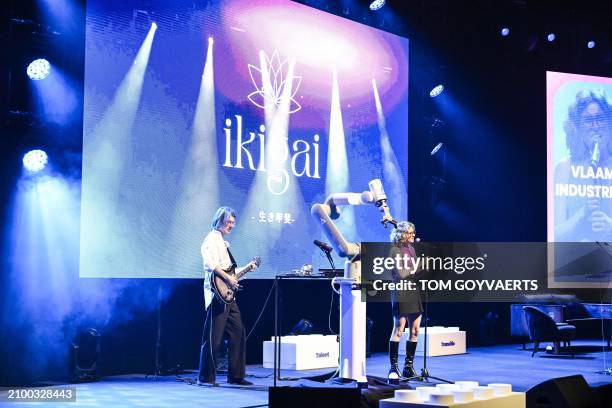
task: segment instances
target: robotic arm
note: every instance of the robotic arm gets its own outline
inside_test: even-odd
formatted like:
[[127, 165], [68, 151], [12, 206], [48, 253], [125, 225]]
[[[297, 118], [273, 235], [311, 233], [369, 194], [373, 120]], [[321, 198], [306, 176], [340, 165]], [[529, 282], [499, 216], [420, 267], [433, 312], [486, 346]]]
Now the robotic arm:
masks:
[[391, 215], [380, 179], [376, 179], [369, 182], [369, 190], [361, 193], [338, 193], [330, 195], [323, 204], [314, 204], [311, 210], [311, 214], [319, 223], [329, 241], [340, 256], [346, 258], [344, 273], [344, 278], [334, 278], [331, 284], [338, 283], [340, 287], [340, 377], [344, 379], [351, 379], [361, 383], [367, 382], [365, 364], [365, 344], [366, 330], [365, 326], [366, 310], [366, 304], [362, 301], [359, 286], [361, 282], [361, 248], [359, 243], [348, 242], [337, 227], [334, 221], [341, 216], [341, 206], [354, 205], [374, 204], [383, 214], [381, 222], [386, 228], [387, 224], [397, 225]]
[[369, 182], [369, 190], [361, 193], [336, 193], [329, 196], [326, 200], [324, 204], [314, 204], [311, 210], [311, 214], [319, 221], [326, 236], [338, 254], [342, 257], [352, 259], [360, 254], [360, 247], [358, 243], [351, 243], [346, 240], [333, 221], [339, 218], [341, 214], [341, 206], [350, 205], [354, 206], [368, 204], [373, 204], [380, 209], [383, 215], [381, 222], [386, 228], [388, 223], [397, 226], [397, 222], [392, 218], [387, 202], [387, 197], [382, 186], [380, 179], [376, 179]]

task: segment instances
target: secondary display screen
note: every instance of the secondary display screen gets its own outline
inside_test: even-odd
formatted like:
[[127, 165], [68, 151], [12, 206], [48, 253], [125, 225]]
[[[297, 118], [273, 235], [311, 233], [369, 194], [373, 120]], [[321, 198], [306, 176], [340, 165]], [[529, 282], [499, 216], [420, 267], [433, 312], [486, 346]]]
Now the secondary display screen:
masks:
[[548, 242], [612, 242], [612, 107], [610, 103], [612, 95], [612, 79], [608, 78], [552, 72], [547, 72], [548, 132]]

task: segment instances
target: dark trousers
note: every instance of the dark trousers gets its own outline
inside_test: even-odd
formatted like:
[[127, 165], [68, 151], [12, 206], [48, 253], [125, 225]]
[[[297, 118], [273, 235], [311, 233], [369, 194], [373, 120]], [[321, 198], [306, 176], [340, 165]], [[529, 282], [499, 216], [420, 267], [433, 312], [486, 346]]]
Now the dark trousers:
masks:
[[228, 379], [241, 379], [245, 377], [246, 352], [246, 333], [243, 325], [239, 308], [236, 302], [226, 305], [215, 297], [206, 312], [206, 320], [204, 326], [201, 347], [199, 371], [198, 377], [200, 381], [211, 383], [215, 382], [216, 367], [218, 360], [219, 350], [225, 333], [229, 341], [228, 348]]

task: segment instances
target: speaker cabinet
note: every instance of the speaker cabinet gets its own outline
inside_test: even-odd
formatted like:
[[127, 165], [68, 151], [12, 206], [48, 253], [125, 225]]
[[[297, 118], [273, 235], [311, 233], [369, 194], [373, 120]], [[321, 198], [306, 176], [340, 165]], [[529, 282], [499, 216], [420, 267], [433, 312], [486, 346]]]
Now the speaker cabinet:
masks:
[[295, 387], [269, 387], [269, 408], [284, 408], [288, 407], [295, 408], [309, 407], [322, 408], [355, 408], [360, 406], [361, 396], [360, 390], [356, 388], [317, 388]]
[[529, 389], [526, 394], [527, 408], [599, 408], [599, 404], [592, 389], [589, 386], [583, 376], [579, 375], [570, 376], [551, 379], [543, 382]]

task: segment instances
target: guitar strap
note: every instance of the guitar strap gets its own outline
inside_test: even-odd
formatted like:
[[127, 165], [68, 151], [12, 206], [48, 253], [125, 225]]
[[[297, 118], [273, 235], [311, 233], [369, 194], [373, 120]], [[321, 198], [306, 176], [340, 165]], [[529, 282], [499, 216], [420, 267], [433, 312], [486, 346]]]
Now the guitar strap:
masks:
[[232, 263], [232, 267], [235, 268], [237, 267], [237, 264], [229, 248], [230, 247], [226, 247], [228, 253], [231, 261]]

